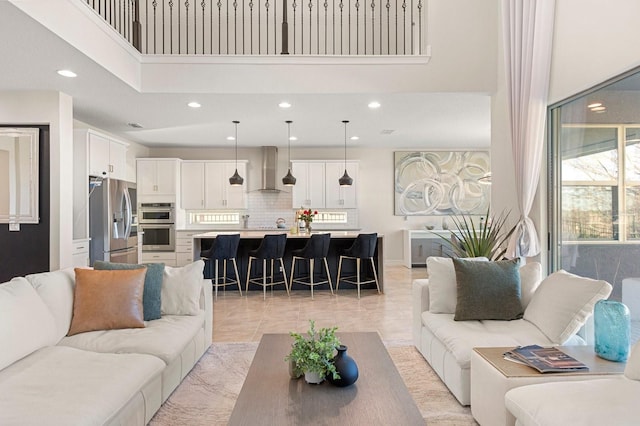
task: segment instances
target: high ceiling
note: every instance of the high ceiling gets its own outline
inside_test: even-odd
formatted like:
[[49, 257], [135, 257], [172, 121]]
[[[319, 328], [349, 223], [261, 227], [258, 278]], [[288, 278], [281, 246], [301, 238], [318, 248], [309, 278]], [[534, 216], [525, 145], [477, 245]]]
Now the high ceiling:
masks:
[[[238, 142], [243, 146], [286, 145], [286, 120], [293, 120], [291, 133], [298, 140], [291, 143], [306, 147], [334, 146], [344, 144], [344, 128], [341, 120], [349, 120], [348, 136], [357, 135], [360, 139], [349, 143], [362, 147], [422, 148], [429, 149], [464, 148], [487, 148], [490, 144], [490, 97], [485, 94], [457, 93], [369, 93], [347, 94], [334, 93], [226, 94], [204, 93], [140, 93], [122, 81], [6, 1], [0, 7], [0, 90], [56, 90], [72, 95], [74, 105], [74, 118], [124, 138], [149, 146], [227, 147], [233, 143], [226, 139], [233, 134], [232, 120], [240, 120]], [[60, 69], [71, 69], [78, 74], [78, 78], [64, 78], [55, 73]], [[186, 106], [189, 101], [198, 101], [203, 107], [195, 109]], [[373, 110], [366, 106], [372, 101], [380, 102], [381, 107]], [[282, 100], [292, 104], [288, 110], [277, 107]], [[134, 129], [127, 123], [138, 123], [142, 129]]]

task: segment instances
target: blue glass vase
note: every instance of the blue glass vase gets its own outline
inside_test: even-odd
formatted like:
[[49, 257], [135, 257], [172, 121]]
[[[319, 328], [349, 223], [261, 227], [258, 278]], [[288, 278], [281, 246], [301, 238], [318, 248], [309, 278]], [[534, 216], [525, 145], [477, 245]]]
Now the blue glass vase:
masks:
[[594, 311], [595, 341], [595, 352], [600, 357], [612, 361], [619, 362], [623, 362], [627, 360], [629, 354], [630, 336], [630, 312], [626, 305], [617, 301], [605, 300], [601, 300], [596, 303]]

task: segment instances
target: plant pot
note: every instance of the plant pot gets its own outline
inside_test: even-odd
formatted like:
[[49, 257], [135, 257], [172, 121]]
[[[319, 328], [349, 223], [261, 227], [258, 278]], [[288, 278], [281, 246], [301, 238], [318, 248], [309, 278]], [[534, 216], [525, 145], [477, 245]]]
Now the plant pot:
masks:
[[322, 383], [323, 380], [324, 382], [324, 377], [321, 377], [321, 375], [315, 372], [305, 372], [304, 374], [305, 378], [305, 381], [310, 384], [318, 384]]

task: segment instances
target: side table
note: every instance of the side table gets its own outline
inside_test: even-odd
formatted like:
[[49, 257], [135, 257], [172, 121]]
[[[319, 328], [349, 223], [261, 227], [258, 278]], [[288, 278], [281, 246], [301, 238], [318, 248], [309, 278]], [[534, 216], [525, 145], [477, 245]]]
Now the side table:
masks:
[[471, 411], [474, 418], [480, 425], [489, 426], [500, 425], [511, 426], [515, 425], [515, 417], [505, 408], [504, 397], [508, 390], [525, 385], [549, 382], [572, 381], [610, 377], [617, 374], [623, 374], [626, 364], [608, 361], [596, 356], [593, 346], [555, 346], [559, 349], [582, 362], [589, 367], [589, 371], [581, 372], [555, 373], [539, 373], [533, 368], [504, 359], [503, 353], [514, 348], [510, 347], [498, 347], [474, 348], [471, 357], [470, 375], [471, 389]]

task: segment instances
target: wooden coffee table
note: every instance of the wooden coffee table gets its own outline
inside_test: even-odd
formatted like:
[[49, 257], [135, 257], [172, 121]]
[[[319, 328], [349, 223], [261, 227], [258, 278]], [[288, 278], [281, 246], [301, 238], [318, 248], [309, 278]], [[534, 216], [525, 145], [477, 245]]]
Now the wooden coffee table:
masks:
[[593, 346], [555, 346], [559, 349], [587, 365], [590, 370], [562, 373], [540, 373], [533, 368], [504, 359], [503, 353], [514, 347], [494, 347], [474, 348], [471, 355], [471, 409], [473, 417], [480, 425], [511, 426], [515, 425], [515, 419], [505, 407], [504, 398], [507, 391], [516, 387], [539, 383], [566, 381], [576, 381], [590, 379], [610, 377], [624, 373], [625, 363], [618, 363], [605, 360], [596, 356]]
[[229, 425], [326, 425], [344, 424], [369, 426], [375, 424], [424, 425], [425, 421], [410, 394], [377, 333], [373, 332], [338, 333], [341, 342], [348, 347], [347, 353], [357, 362], [360, 376], [355, 384], [342, 388], [335, 387], [327, 382], [317, 385], [306, 384], [304, 378], [291, 379], [288, 372], [288, 363], [283, 360], [289, 354], [293, 340], [288, 334], [267, 334], [263, 335], [229, 421]]

